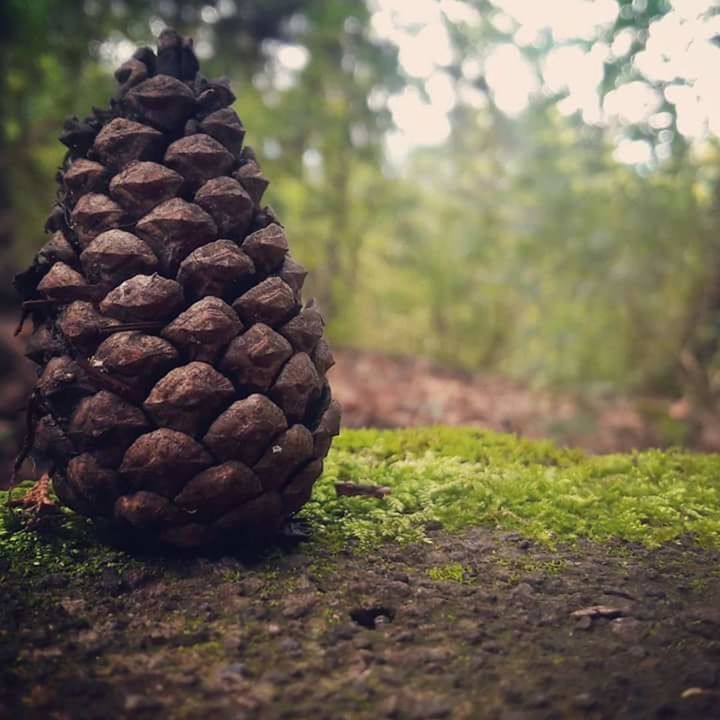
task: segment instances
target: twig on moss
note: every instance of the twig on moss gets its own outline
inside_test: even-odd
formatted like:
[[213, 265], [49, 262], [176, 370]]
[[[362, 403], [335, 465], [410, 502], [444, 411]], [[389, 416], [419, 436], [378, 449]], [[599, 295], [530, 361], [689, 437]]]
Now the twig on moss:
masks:
[[336, 482], [335, 489], [338, 496], [363, 496], [374, 497], [382, 499], [393, 492], [389, 487], [375, 485], [344, 482]]

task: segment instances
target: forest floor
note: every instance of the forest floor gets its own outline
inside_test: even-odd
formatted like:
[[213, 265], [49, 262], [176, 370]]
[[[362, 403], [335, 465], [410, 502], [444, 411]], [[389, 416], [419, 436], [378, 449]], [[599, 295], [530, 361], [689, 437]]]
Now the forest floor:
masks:
[[[254, 557], [223, 554], [187, 557], [131, 553], [98, 544], [98, 536], [80, 520], [70, 518], [43, 534], [18, 529], [7, 515], [0, 530], [0, 718], [36, 720], [195, 718], [398, 719], [452, 718], [514, 720], [585, 718], [720, 718], [720, 458], [667, 451], [599, 457], [506, 435], [450, 428], [345, 432], [338, 439], [312, 500], [303, 513], [310, 539], [293, 546], [275, 546]], [[391, 490], [384, 499], [335, 495], [334, 482], [378, 482]]]
[[361, 350], [345, 349], [335, 352], [337, 362], [331, 377], [334, 392], [343, 405], [343, 424], [347, 427], [399, 427], [424, 426], [440, 423], [448, 425], [472, 425], [532, 438], [549, 438], [564, 446], [582, 448], [595, 453], [618, 452], [655, 447], [681, 446], [700, 451], [720, 452], [720, 415], [709, 413], [691, 413], [686, 401], [655, 395], [631, 395], [571, 392], [555, 389], [536, 389], [525, 383], [485, 372], [472, 373], [444, 367], [426, 359], [391, 355]]

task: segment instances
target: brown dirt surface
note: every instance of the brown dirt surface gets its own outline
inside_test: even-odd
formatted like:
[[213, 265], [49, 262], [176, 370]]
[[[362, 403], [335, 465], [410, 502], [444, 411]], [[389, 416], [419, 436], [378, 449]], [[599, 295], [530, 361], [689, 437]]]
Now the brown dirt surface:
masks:
[[720, 451], [720, 417], [711, 413], [691, 413], [686, 401], [655, 396], [582, 395], [565, 391], [535, 389], [521, 382], [486, 373], [472, 373], [449, 369], [424, 359], [389, 355], [383, 353], [347, 349], [334, 352], [338, 363], [330, 375], [334, 393], [343, 406], [343, 424], [347, 427], [391, 427], [424, 426], [439, 423], [451, 425], [472, 425], [534, 438], [550, 438], [562, 445], [582, 448], [595, 453], [621, 452], [652, 447], [684, 446], [696, 450], [711, 452]]
[[150, 558], [80, 576], [62, 573], [41, 577], [30, 592], [28, 578], [3, 567], [0, 613], [0, 718], [71, 720], [128, 718], [395, 719], [452, 718], [514, 720], [585, 718], [720, 718], [720, 553], [683, 542], [653, 550], [617, 543], [601, 546], [586, 543], [553, 551], [514, 534], [476, 528], [455, 536], [434, 530], [430, 546], [385, 546], [372, 555], [328, 554], [302, 546], [253, 562], [234, 558]]

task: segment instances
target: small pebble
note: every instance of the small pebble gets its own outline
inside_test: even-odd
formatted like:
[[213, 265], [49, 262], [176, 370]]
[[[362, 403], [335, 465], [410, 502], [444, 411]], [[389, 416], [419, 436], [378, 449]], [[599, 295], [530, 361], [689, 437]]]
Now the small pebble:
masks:
[[131, 694], [126, 696], [124, 703], [124, 707], [127, 712], [138, 712], [157, 709], [161, 707], [161, 703], [155, 698], [137, 694]]
[[575, 624], [575, 628], [578, 630], [587, 631], [592, 628], [592, 618], [589, 616], [582, 616]]
[[590, 710], [595, 709], [598, 705], [596, 699], [592, 697], [589, 693], [581, 693], [576, 695], [573, 702], [576, 707], [581, 710]]

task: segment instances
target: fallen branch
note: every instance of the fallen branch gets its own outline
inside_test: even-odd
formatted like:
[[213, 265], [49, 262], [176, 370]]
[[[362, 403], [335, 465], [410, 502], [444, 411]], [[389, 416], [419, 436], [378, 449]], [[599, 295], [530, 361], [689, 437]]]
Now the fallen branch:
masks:
[[338, 496], [363, 496], [374, 497], [382, 499], [393, 491], [388, 487], [375, 485], [343, 482], [337, 482], [334, 487]]

